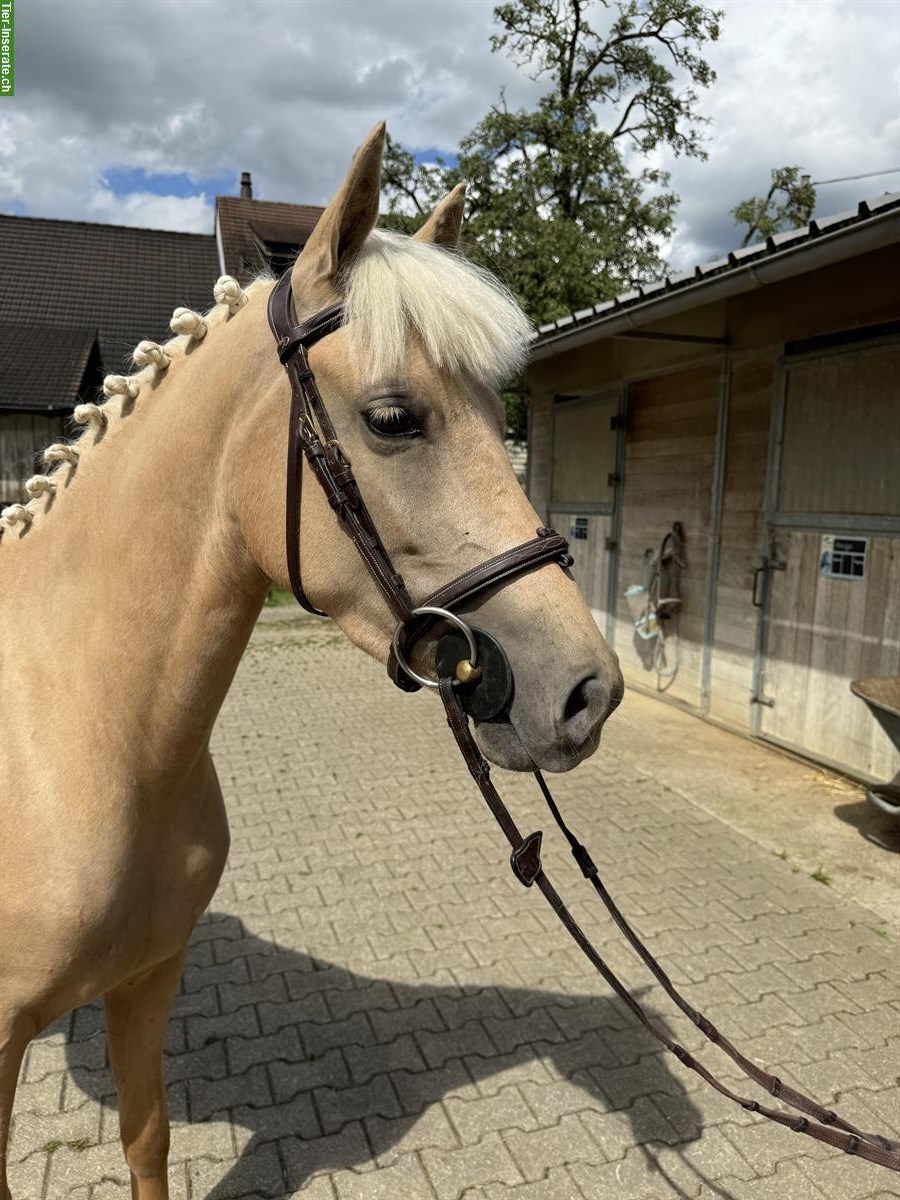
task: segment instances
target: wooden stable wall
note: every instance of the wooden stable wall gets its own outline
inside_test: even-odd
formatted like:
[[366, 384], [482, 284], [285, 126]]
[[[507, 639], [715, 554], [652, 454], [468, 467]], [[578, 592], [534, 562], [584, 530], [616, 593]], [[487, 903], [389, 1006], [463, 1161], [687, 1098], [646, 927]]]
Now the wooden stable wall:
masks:
[[60, 440], [64, 432], [66, 421], [64, 417], [24, 412], [0, 412], [0, 503], [19, 502], [27, 499], [24, 492], [24, 482], [38, 470], [38, 456], [52, 442]]
[[[714, 303], [700, 304], [658, 322], [638, 313], [630, 330], [610, 319], [611, 333], [565, 332], [528, 367], [531, 431], [528, 492], [539, 514], [566, 534], [584, 512], [553, 503], [553, 415], [572, 398], [624, 393], [626, 418], [612, 513], [589, 515], [589, 539], [575, 544], [576, 576], [622, 662], [628, 685], [657, 690], [656, 673], [643, 662], [624, 594], [629, 585], [643, 583], [645, 550], [655, 550], [675, 520], [685, 527], [687, 566], [683, 574], [677, 673], [666, 695], [740, 732], [758, 734], [869, 777], [887, 778], [900, 769], [900, 757], [863, 704], [850, 694], [849, 681], [864, 674], [900, 674], [900, 427], [897, 406], [900, 381], [900, 242]], [[831, 579], [822, 563], [824, 535], [869, 539], [866, 580]], [[788, 567], [762, 576], [755, 606], [753, 578], [766, 556]], [[614, 549], [602, 552], [600, 538], [608, 536]]]
[[[628, 395], [615, 631], [615, 647], [625, 671], [633, 682], [666, 691], [669, 696], [699, 707], [701, 695], [703, 633], [706, 604], [708, 545], [720, 380], [717, 364], [631, 384]], [[686, 566], [681, 575], [682, 610], [676, 621], [668, 622], [667, 655], [671, 666], [678, 663], [674, 679], [661, 678], [641, 660], [648, 648], [633, 630], [633, 619], [623, 595], [628, 585], [643, 583], [645, 551], [656, 551], [676, 520], [684, 526]]]

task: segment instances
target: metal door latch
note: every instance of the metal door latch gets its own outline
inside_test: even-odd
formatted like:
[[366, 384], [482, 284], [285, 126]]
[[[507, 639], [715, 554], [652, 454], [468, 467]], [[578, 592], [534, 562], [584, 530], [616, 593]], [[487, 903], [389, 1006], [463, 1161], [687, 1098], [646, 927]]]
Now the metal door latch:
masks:
[[752, 594], [752, 603], [755, 608], [761, 608], [764, 602], [765, 594], [765, 588], [760, 588], [760, 580], [765, 578], [769, 572], [786, 570], [787, 562], [774, 557], [763, 556], [761, 565], [754, 571]]

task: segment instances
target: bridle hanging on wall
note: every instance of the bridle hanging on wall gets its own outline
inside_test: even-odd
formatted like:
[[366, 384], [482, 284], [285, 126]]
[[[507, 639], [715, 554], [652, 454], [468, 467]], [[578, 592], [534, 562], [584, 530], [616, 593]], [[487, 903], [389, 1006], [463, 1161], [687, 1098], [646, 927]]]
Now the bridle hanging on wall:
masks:
[[[534, 539], [504, 552], [467, 571], [415, 604], [383, 543], [343, 451], [309, 365], [308, 349], [343, 325], [344, 312], [338, 303], [298, 325], [294, 319], [290, 271], [284, 272], [269, 297], [268, 319], [291, 385], [286, 494], [286, 549], [289, 577], [295, 597], [306, 610], [324, 616], [305, 595], [300, 574], [299, 537], [303, 458], [307, 461], [346, 534], [351, 539], [397, 622], [387, 669], [392, 680], [405, 691], [425, 686], [437, 689], [462, 756], [487, 805], [510, 844], [512, 871], [526, 887], [537, 886], [583, 953], [643, 1026], [687, 1067], [732, 1101], [781, 1125], [900, 1173], [900, 1145], [882, 1136], [862, 1132], [836, 1114], [756, 1065], [682, 996], [621, 913], [602, 882], [590, 854], [568, 828], [539, 770], [534, 773], [539, 787], [585, 878], [591, 883], [620, 931], [671, 999], [712, 1044], [718, 1045], [751, 1080], [801, 1115], [773, 1108], [734, 1092], [654, 1022], [594, 948], [544, 873], [540, 859], [541, 831], [523, 837], [490, 778], [490, 769], [469, 731], [468, 716], [487, 721], [506, 715], [513, 694], [514, 678], [502, 646], [486, 633], [467, 623], [455, 610], [531, 571], [555, 564], [563, 568], [572, 564], [566, 539], [551, 529], [539, 528]], [[415, 672], [408, 661], [413, 643], [434, 620], [444, 620], [453, 629], [436, 644], [437, 680]]]

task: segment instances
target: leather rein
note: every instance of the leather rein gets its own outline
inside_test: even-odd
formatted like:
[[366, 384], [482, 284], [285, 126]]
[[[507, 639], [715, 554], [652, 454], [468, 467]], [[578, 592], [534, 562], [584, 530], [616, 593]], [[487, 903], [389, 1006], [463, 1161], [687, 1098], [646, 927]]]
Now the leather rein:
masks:
[[[733, 1091], [653, 1020], [591, 944], [543, 871], [540, 855], [542, 832], [523, 836], [490, 778], [490, 770], [469, 729], [468, 712], [478, 713], [475, 699], [479, 688], [490, 682], [479, 664], [479, 656], [494, 671], [510, 670], [500, 647], [482, 631], [470, 627], [454, 610], [528, 572], [555, 563], [564, 568], [572, 564], [566, 539], [551, 529], [539, 528], [534, 539], [500, 554], [457, 577], [415, 605], [382, 540], [363, 499], [309, 366], [308, 350], [344, 324], [344, 311], [337, 303], [300, 324], [295, 324], [289, 271], [285, 271], [269, 297], [268, 318], [291, 388], [286, 497], [286, 551], [290, 583], [297, 601], [308, 611], [325, 617], [307, 598], [300, 576], [300, 514], [303, 458], [307, 463], [397, 621], [387, 672], [398, 687], [411, 692], [422, 686], [437, 688], [451, 729], [469, 771], [511, 847], [510, 863], [515, 876], [527, 887], [536, 886], [586, 957], [648, 1032], [685, 1065], [728, 1099], [781, 1125], [880, 1166], [900, 1173], [900, 1143], [863, 1131], [755, 1064], [684, 998], [626, 920], [605, 887], [589, 853], [568, 828], [540, 771], [534, 772], [537, 783], [585, 878], [591, 883], [618, 928], [668, 996], [709, 1041], [725, 1052], [747, 1077], [795, 1112], [774, 1108]], [[406, 657], [415, 638], [435, 619], [447, 621], [462, 634], [469, 655], [443, 668], [437, 681], [415, 673]], [[447, 662], [438, 643], [438, 660]]]

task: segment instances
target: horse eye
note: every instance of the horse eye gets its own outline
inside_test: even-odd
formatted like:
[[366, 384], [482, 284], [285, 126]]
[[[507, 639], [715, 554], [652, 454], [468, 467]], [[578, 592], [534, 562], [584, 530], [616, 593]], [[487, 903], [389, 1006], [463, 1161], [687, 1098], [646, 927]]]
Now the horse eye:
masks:
[[413, 437], [420, 436], [423, 432], [416, 419], [409, 411], [398, 405], [386, 405], [381, 407], [370, 410], [365, 413], [365, 420], [370, 430], [375, 434], [381, 437]]

